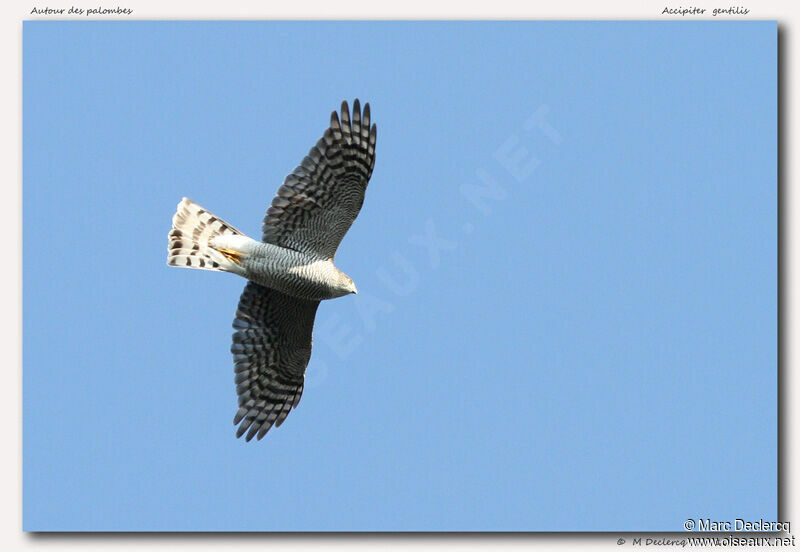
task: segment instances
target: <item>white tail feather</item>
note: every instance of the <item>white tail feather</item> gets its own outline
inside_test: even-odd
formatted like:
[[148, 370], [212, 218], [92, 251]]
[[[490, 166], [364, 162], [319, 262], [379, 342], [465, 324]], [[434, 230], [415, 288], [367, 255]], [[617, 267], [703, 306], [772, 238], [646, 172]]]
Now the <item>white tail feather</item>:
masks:
[[215, 216], [187, 198], [183, 198], [179, 204], [172, 221], [172, 229], [169, 234], [168, 254], [167, 265], [174, 266], [228, 272], [243, 274], [243, 270], [237, 262], [211, 246], [209, 242], [219, 236], [245, 236], [242, 232]]

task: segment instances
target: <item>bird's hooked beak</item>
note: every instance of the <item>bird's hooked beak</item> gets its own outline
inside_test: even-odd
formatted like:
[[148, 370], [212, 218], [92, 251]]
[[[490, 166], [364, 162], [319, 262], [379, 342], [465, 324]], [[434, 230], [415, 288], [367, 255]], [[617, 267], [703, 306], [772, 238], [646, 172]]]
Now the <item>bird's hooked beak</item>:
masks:
[[353, 289], [352, 293], [354, 294], [358, 294], [357, 288], [353, 284]]

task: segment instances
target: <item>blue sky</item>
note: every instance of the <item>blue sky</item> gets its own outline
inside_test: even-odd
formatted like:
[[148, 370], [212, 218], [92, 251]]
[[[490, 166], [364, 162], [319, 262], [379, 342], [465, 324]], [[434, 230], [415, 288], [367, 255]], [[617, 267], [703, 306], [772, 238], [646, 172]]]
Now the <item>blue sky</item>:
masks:
[[[24, 530], [343, 530], [678, 531], [686, 518], [777, 519], [777, 319], [776, 24], [772, 22], [568, 22], [488, 23], [24, 22], [24, 206]], [[358, 285], [359, 295], [326, 302], [319, 309], [306, 389], [299, 407], [260, 443], [235, 439], [231, 322], [244, 281], [232, 275], [166, 267], [166, 237], [175, 206], [184, 194], [256, 238], [273, 192], [319, 137], [341, 99], [369, 101], [378, 130], [377, 161], [363, 210], [337, 253], [336, 262]]]

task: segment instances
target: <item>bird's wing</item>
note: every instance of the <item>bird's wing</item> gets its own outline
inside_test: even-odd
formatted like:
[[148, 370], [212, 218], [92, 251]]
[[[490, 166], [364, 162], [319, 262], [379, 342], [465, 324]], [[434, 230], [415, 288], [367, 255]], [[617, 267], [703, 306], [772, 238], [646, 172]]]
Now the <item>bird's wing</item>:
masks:
[[363, 203], [365, 191], [373, 169], [376, 138], [376, 125], [370, 126], [370, 104], [365, 104], [362, 118], [359, 101], [354, 100], [352, 121], [346, 101], [342, 103], [341, 122], [336, 112], [332, 113], [330, 126], [297, 168], [287, 176], [268, 209], [263, 224], [263, 241], [326, 259], [333, 257], [339, 244], [358, 214]]
[[250, 440], [257, 434], [259, 441], [273, 425], [280, 426], [292, 408], [297, 406], [302, 395], [305, 370], [311, 356], [313, 323], [319, 302], [295, 298], [249, 281], [241, 296], [233, 325], [235, 329], [231, 350], [234, 358], [239, 408], [234, 419], [234, 424], [239, 424], [237, 438], [247, 432], [246, 441]]

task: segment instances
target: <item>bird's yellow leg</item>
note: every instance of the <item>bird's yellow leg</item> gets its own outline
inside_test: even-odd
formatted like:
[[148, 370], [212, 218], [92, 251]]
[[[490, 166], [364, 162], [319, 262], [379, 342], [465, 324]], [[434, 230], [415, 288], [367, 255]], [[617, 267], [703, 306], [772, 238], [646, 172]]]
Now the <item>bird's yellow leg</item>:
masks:
[[241, 264], [242, 254], [236, 251], [228, 249], [218, 249], [218, 251], [224, 255], [227, 259], [237, 264]]

